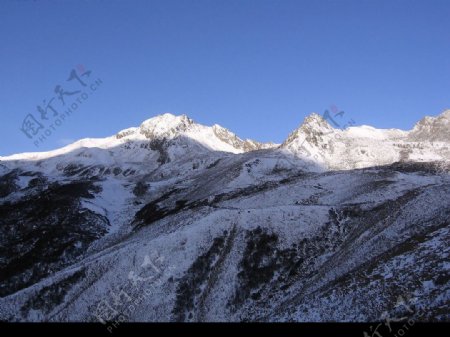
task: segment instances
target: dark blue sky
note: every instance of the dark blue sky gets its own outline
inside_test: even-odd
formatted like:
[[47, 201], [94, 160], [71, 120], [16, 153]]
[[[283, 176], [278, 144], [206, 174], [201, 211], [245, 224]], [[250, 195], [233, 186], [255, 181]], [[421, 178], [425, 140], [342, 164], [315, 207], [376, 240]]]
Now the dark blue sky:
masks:
[[[104, 137], [130, 126], [137, 126], [144, 120], [161, 113], [186, 114], [201, 124], [221, 124], [244, 138], [280, 142], [312, 112], [321, 113], [333, 104], [346, 112], [342, 121], [351, 119], [358, 125], [367, 124], [383, 128], [392, 127], [408, 129], [424, 115], [436, 115], [450, 106], [450, 0], [327, 1], [323, 0], [261, 0], [65, 1], [20, 1], [2, 0], [0, 4], [0, 94], [1, 132], [0, 155], [56, 148], [71, 140], [87, 137]], [[36, 106], [53, 98], [54, 109], [63, 112], [62, 104], [54, 90], [57, 84], [64, 88], [66, 108], [77, 95], [68, 95], [83, 88], [77, 80], [67, 81], [70, 71], [75, 68], [81, 76], [80, 64], [92, 72], [89, 77], [83, 76], [86, 84], [100, 77], [102, 84], [37, 147], [32, 143], [39, 134], [29, 139], [20, 129], [26, 116], [32, 114], [45, 130], [54, 118], [50, 110], [47, 115], [48, 120], [42, 120]]]

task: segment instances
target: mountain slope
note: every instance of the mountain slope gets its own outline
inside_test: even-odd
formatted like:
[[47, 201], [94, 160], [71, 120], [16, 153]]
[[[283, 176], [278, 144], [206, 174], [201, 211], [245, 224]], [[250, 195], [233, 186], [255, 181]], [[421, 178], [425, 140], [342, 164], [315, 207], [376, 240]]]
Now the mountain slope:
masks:
[[[109, 329], [113, 320], [142, 321], [374, 321], [389, 317], [411, 317], [417, 320], [450, 321], [450, 276], [449, 253], [450, 185], [448, 143], [445, 139], [449, 118], [447, 113], [418, 123], [412, 131], [380, 130], [365, 126], [335, 130], [320, 116], [312, 115], [279, 146], [243, 140], [224, 128], [198, 125], [185, 116], [161, 115], [106, 139], [85, 139], [56, 151], [0, 157], [0, 319], [10, 321], [102, 321]], [[398, 297], [409, 299], [404, 306], [398, 306]]]

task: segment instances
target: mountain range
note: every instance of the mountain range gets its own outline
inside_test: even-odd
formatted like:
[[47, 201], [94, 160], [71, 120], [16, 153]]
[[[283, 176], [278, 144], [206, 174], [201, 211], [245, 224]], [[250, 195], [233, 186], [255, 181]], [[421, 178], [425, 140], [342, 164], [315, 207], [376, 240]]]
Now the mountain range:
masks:
[[54, 151], [19, 154], [0, 158], [0, 319], [6, 321], [100, 321], [110, 330], [114, 321], [376, 321], [392, 317], [411, 317], [418, 321], [450, 321], [450, 226], [450, 109], [435, 117], [425, 117], [409, 131], [358, 126], [335, 128], [323, 116], [312, 114], [280, 144], [244, 140], [220, 125], [203, 126], [184, 115], [163, 114], [106, 138], [83, 139]]

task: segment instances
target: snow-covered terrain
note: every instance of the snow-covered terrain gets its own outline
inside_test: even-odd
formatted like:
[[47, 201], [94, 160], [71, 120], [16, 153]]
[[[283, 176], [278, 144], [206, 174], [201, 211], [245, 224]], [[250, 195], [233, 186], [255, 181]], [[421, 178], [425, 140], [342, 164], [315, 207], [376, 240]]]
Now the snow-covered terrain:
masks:
[[[428, 321], [450, 320], [450, 226], [450, 152], [449, 148], [450, 114], [449, 110], [437, 117], [426, 117], [410, 131], [392, 129], [381, 130], [368, 126], [334, 129], [318, 114], [311, 114], [281, 145], [242, 139], [223, 127], [199, 125], [186, 116], [161, 115], [105, 139], [84, 139], [55, 151], [18, 154], [0, 159], [0, 319], [10, 321], [102, 321], [107, 328], [115, 320], [140, 321], [372, 321], [390, 317], [408, 317]], [[398, 297], [410, 299], [403, 307], [398, 305]]]
[[410, 132], [396, 129], [378, 129], [368, 126], [349, 127], [344, 130], [334, 128], [320, 116], [316, 114], [309, 116], [302, 125], [289, 136], [281, 146], [298, 156], [312, 157], [317, 162], [321, 163], [330, 169], [347, 169], [368, 167], [388, 164], [399, 161], [416, 161], [420, 162], [433, 161], [447, 161], [450, 157], [449, 139], [450, 121], [450, 109], [437, 117], [427, 117], [420, 121]]

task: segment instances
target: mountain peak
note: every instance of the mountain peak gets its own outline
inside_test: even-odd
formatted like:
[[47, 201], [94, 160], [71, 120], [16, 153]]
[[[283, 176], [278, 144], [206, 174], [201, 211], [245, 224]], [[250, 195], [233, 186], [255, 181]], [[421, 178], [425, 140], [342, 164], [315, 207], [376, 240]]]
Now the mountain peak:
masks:
[[450, 142], [450, 110], [446, 110], [439, 115], [435, 117], [426, 116], [417, 123], [412, 130], [409, 135], [409, 139], [415, 141], [439, 141]]
[[285, 146], [291, 143], [295, 140], [299, 138], [309, 138], [315, 135], [321, 135], [327, 133], [333, 132], [335, 129], [320, 115], [316, 113], [312, 113], [306, 117], [301, 125], [290, 134], [286, 140], [281, 146]]
[[144, 135], [148, 138], [157, 138], [172, 137], [180, 133], [188, 130], [190, 126], [194, 124], [194, 121], [185, 115], [181, 115], [177, 116], [170, 113], [164, 113], [164, 114], [156, 116], [145, 121], [139, 126], [140, 133]]
[[306, 129], [315, 129], [330, 130], [330, 131], [335, 129], [328, 123], [324, 117], [316, 113], [311, 113], [310, 115], [305, 118], [300, 128], [305, 130]]

